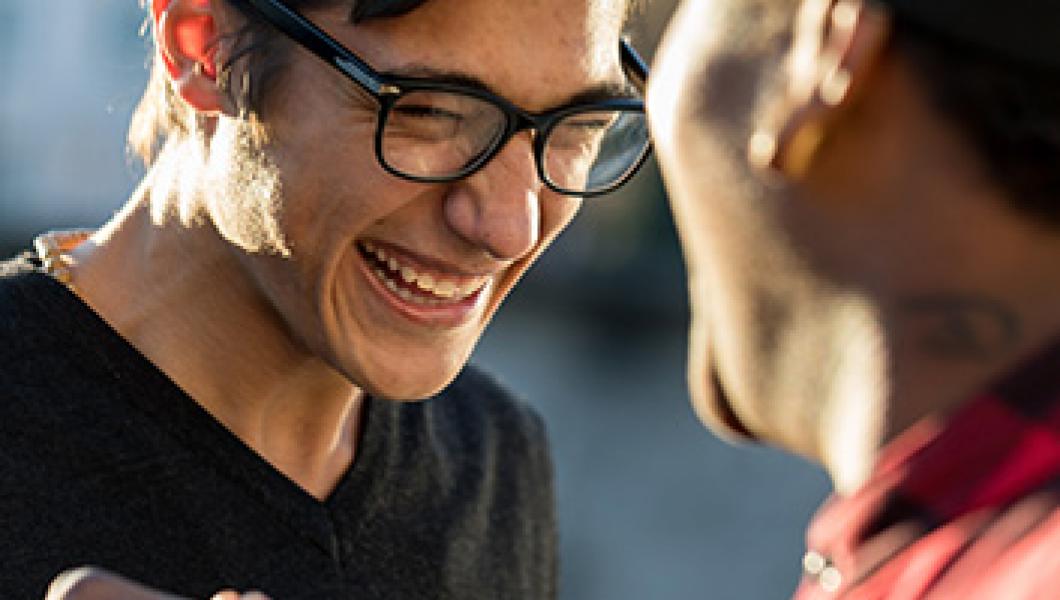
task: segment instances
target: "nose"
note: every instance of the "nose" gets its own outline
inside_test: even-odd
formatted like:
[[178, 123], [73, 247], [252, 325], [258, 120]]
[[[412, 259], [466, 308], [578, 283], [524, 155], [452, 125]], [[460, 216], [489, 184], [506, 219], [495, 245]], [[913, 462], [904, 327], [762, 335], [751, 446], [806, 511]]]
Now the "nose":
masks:
[[538, 244], [541, 229], [540, 196], [543, 186], [537, 174], [530, 133], [525, 131], [513, 137], [489, 163], [471, 177], [454, 184], [445, 201], [445, 217], [450, 227], [465, 240], [485, 250], [498, 260], [516, 260], [530, 253]]

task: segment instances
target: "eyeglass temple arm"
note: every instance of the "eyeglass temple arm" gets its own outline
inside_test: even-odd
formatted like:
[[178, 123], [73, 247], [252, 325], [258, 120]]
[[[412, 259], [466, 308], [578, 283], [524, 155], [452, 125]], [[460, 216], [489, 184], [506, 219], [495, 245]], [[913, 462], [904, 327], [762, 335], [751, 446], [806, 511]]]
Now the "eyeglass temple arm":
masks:
[[327, 62], [331, 63], [347, 74], [371, 93], [377, 97], [386, 90], [387, 86], [380, 80], [379, 74], [357, 57], [350, 53], [338, 42], [311, 22], [290, 8], [280, 0], [235, 0], [235, 3], [248, 5], [257, 12], [268, 22], [290, 37], [299, 44]]
[[627, 74], [639, 91], [643, 93], [645, 89], [649, 71], [647, 64], [637, 52], [627, 38], [623, 37], [620, 41], [621, 62]]

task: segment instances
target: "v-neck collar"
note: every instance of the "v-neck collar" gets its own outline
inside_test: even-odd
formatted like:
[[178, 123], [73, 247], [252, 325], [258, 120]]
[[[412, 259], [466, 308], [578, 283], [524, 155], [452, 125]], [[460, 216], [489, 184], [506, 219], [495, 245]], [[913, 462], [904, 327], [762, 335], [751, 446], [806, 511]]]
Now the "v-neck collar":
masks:
[[67, 288], [48, 276], [40, 273], [27, 273], [28, 284], [47, 318], [65, 332], [65, 343], [76, 343], [87, 367], [104, 371], [112, 380], [113, 394], [153, 419], [158, 427], [201, 458], [203, 467], [214, 469], [246, 490], [248, 497], [276, 513], [281, 521], [333, 556], [338, 550], [331, 510], [369, 496], [377, 466], [383, 462], [387, 436], [387, 424], [393, 421], [394, 403], [366, 397], [360, 442], [355, 459], [326, 499], [320, 501], [282, 473], [223, 425]]

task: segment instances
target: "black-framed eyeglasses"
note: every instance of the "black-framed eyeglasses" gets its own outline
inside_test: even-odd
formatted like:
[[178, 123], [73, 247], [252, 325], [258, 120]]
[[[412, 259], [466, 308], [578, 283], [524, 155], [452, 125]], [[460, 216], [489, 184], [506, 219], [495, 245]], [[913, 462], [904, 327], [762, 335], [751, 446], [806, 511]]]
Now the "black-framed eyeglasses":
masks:
[[[236, 0], [253, 9], [270, 24], [348, 77], [379, 103], [375, 142], [377, 162], [389, 173], [404, 179], [420, 182], [448, 182], [468, 177], [486, 165], [519, 131], [534, 130], [533, 149], [539, 178], [551, 189], [562, 194], [586, 197], [612, 192], [631, 178], [651, 151], [643, 100], [631, 97], [572, 103], [543, 113], [528, 113], [502, 97], [477, 87], [427, 78], [390, 76], [374, 70], [358, 56], [280, 0]], [[620, 48], [623, 66], [632, 82], [641, 93], [649, 69], [630, 44], [623, 38]]]

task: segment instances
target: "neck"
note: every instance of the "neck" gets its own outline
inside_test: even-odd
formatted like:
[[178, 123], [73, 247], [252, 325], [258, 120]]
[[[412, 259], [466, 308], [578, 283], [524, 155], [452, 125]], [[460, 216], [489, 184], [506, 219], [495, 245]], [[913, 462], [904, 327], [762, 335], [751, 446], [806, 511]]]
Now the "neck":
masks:
[[239, 263], [246, 258], [207, 224], [188, 226], [175, 219], [152, 219], [150, 176], [141, 190], [112, 221], [73, 253], [72, 281], [81, 297], [129, 342], [226, 427], [280, 471], [317, 498], [324, 498], [353, 461], [364, 393], [292, 336], [284, 322]]
[[[965, 211], [962, 226], [934, 236], [934, 249], [923, 248], [923, 256], [936, 258], [902, 263], [900, 271], [885, 279], [896, 284], [872, 297], [880, 333], [872, 362], [880, 382], [873, 397], [856, 401], [834, 398], [831, 404], [840, 407], [839, 423], [872, 423], [873, 436], [858, 455], [851, 457], [848, 444], [834, 443], [825, 461], [840, 491], [849, 491], [859, 486], [869, 474], [881, 447], [927, 416], [944, 420], [986, 391], [996, 379], [1011, 372], [1060, 337], [1060, 275], [1055, 268], [1060, 262], [1060, 238], [1009, 213], [1001, 202], [983, 204], [985, 209]], [[836, 440], [842, 435], [824, 433]], [[844, 461], [853, 468], [840, 468]], [[943, 268], [931, 269], [933, 263]]]
[[[1060, 259], [1060, 253], [1044, 264], [1029, 256], [994, 273], [996, 280], [946, 286], [941, 285], [903, 294], [894, 299], [889, 310], [894, 387], [887, 433], [892, 437], [928, 414], [949, 415], [999, 377], [1013, 370], [1060, 335], [1060, 289], [1060, 282], [1051, 271]], [[982, 265], [984, 261], [968, 261]]]

